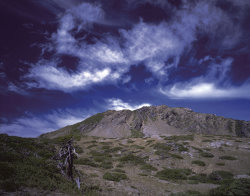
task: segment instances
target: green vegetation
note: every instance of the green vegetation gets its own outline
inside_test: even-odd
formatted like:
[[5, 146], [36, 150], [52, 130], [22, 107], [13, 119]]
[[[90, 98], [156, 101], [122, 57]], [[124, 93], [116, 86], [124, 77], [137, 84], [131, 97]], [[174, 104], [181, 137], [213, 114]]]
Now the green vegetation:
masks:
[[126, 174], [122, 173], [118, 173], [112, 172], [113, 173], [109, 172], [107, 172], [103, 175], [103, 179], [111, 181], [115, 181], [118, 182], [121, 180], [126, 180], [127, 178]]
[[127, 143], [134, 143], [134, 141], [129, 139], [128, 138]]
[[169, 153], [169, 155], [173, 158], [179, 159], [183, 159], [183, 157], [177, 154], [175, 154]]
[[185, 192], [172, 193], [168, 196], [201, 196], [204, 194], [199, 193], [201, 192], [190, 190], [189, 190]]
[[153, 145], [153, 148], [156, 149], [155, 155], [156, 154], [162, 156], [166, 156], [167, 153], [171, 150], [171, 146], [168, 145], [164, 143], [157, 143]]
[[124, 170], [117, 168], [113, 170], [113, 172], [124, 173], [126, 173]]
[[245, 136], [244, 132], [243, 131], [243, 127], [244, 121], [240, 120], [236, 120], [235, 123], [235, 131], [237, 136], [241, 137]]
[[96, 144], [93, 144], [89, 146], [88, 145], [87, 149], [90, 149], [94, 147], [98, 147], [97, 146]]
[[97, 164], [91, 160], [87, 158], [81, 158], [76, 160], [75, 159], [75, 164], [86, 165], [88, 165], [94, 167], [98, 167], [98, 164]]
[[80, 153], [78, 154], [83, 153], [83, 151], [82, 147], [81, 147], [77, 145], [75, 147], [76, 153]]
[[201, 151], [200, 156], [208, 158], [211, 158], [215, 156], [211, 153], [206, 152], [202, 152]]
[[98, 167], [101, 167], [105, 169], [109, 169], [113, 168], [112, 160], [112, 156], [109, 152], [103, 151], [105, 152], [91, 151], [90, 154], [91, 154], [94, 161], [99, 162]]
[[212, 140], [208, 139], [204, 139], [206, 140], [202, 140], [202, 142], [212, 142]]
[[211, 174], [210, 173], [208, 177], [211, 182], [216, 184], [217, 183], [223, 183], [229, 181], [231, 181], [233, 178], [233, 174], [231, 172], [220, 170], [216, 171], [213, 171]]
[[174, 140], [176, 142], [182, 140], [180, 141], [190, 140], [188, 141], [193, 141], [194, 137], [193, 135], [180, 135], [178, 136], [174, 136], [166, 137], [165, 140]]
[[98, 113], [84, 120], [82, 123], [89, 125], [94, 125], [98, 123], [103, 119], [104, 115], [103, 113]]
[[140, 130], [133, 129], [129, 131], [131, 131], [131, 137], [134, 138], [140, 138], [144, 137], [143, 131], [142, 133]]
[[140, 169], [146, 171], [157, 171], [157, 168], [156, 168], [149, 164], [146, 164], [142, 165]]
[[138, 175], [143, 176], [147, 176], [149, 175], [144, 173], [140, 173]]
[[111, 161], [102, 161], [99, 166], [105, 169], [109, 169], [113, 168], [113, 165]]
[[238, 159], [232, 156], [224, 155], [226, 156], [220, 156], [219, 159], [226, 160], [236, 160]]
[[217, 188], [210, 190], [209, 195], [210, 196], [246, 196], [250, 195], [250, 179], [237, 179], [230, 182], [231, 183], [224, 184]]
[[189, 149], [183, 145], [181, 144], [177, 144], [174, 146], [176, 146], [179, 152], [188, 151]]
[[188, 179], [194, 181], [194, 182], [199, 183], [199, 182], [202, 183], [208, 183], [209, 181], [209, 180], [206, 174], [204, 174], [200, 173], [202, 174], [197, 174], [189, 177]]
[[0, 149], [2, 149], [0, 153], [0, 189], [9, 192], [13, 192], [18, 190], [24, 187], [31, 187], [36, 188], [41, 190], [52, 191], [58, 191], [66, 193], [71, 193], [76, 195], [80, 193], [80, 191], [78, 191], [76, 186], [62, 176], [59, 169], [56, 166], [56, 162], [51, 159], [54, 155], [56, 151], [55, 147], [50, 140], [24, 138], [9, 136], [5, 134], [0, 134]]
[[131, 145], [131, 147], [138, 149], [145, 149], [145, 147], [137, 145]]
[[138, 156], [136, 156], [132, 154], [127, 154], [129, 155], [126, 155], [122, 157], [119, 159], [121, 163], [127, 163], [135, 165], [145, 164], [145, 158], [142, 158]]
[[203, 152], [203, 150], [202, 149], [197, 147], [191, 146], [191, 147], [199, 152]]
[[193, 162], [192, 160], [192, 164], [195, 164], [201, 166], [205, 166], [206, 164], [202, 161], [198, 160], [194, 160]]
[[154, 140], [147, 140], [146, 142], [146, 146], [150, 145], [153, 141], [154, 143]]
[[217, 162], [219, 163], [216, 163], [216, 165], [221, 166], [225, 166], [225, 163], [221, 162]]
[[166, 168], [156, 173], [156, 177], [157, 177], [163, 180], [174, 180], [172, 181], [179, 180], [186, 180], [188, 175], [189, 175], [193, 172], [189, 169], [170, 169]]

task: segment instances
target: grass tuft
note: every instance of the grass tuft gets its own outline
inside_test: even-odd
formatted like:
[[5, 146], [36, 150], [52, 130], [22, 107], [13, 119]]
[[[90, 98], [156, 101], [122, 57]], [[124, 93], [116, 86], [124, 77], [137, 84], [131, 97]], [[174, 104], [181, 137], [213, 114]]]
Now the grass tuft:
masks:
[[103, 179], [111, 181], [119, 182], [120, 180], [124, 180], [128, 179], [126, 175], [127, 174], [122, 173], [118, 173], [112, 172], [113, 173], [109, 172], [107, 172], [103, 175]]
[[205, 166], [206, 164], [202, 161], [198, 160], [194, 160], [193, 162], [192, 160], [192, 164], [195, 164], [201, 166]]
[[186, 180], [188, 175], [189, 175], [193, 172], [189, 169], [170, 169], [166, 168], [156, 173], [156, 177], [157, 177], [163, 180], [174, 180], [172, 181], [179, 180]]
[[226, 160], [236, 160], [238, 159], [232, 156], [224, 155], [226, 156], [220, 156], [219, 159]]

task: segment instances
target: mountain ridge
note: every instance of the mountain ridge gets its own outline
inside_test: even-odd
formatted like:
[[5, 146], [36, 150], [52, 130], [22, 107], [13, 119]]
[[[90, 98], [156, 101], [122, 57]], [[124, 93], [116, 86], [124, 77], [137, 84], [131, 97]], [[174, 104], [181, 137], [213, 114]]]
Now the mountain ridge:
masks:
[[98, 113], [78, 123], [64, 127], [55, 131], [41, 135], [40, 137], [54, 138], [69, 135], [76, 136], [80, 136], [84, 135], [111, 138], [144, 137], [151, 137], [166, 136], [198, 133], [199, 134], [224, 135], [228, 135], [244, 137], [250, 137], [250, 121], [236, 120], [214, 115], [216, 114], [208, 114], [195, 112], [189, 108], [177, 107], [169, 107], [165, 105], [158, 106], [147, 106], [134, 110], [123, 110], [119, 111], [111, 110], [102, 113]]

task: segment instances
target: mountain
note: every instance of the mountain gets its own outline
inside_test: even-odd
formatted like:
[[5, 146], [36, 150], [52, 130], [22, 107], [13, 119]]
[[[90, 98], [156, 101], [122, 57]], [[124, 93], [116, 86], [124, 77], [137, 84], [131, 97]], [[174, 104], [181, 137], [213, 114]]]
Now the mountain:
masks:
[[56, 131], [41, 135], [41, 137], [50, 138], [54, 138], [66, 136], [71, 136], [78, 137], [83, 135], [94, 136], [109, 138], [145, 137], [151, 137], [164, 136], [188, 134], [197, 134], [220, 135], [227, 135], [243, 137], [250, 137], [250, 121], [237, 120], [226, 118], [212, 114], [197, 113], [188, 108], [183, 108], [179, 107], [175, 108], [169, 107], [165, 105], [155, 106], [143, 107], [134, 111], [126, 110], [118, 111], [110, 110], [103, 113], [99, 113], [90, 117], [83, 121], [73, 125], [67, 126]]
[[[37, 138], [21, 138], [0, 133], [0, 195], [30, 195], [34, 196], [51, 195], [89, 195], [112, 196], [142, 195], [177, 196], [183, 195], [190, 196], [221, 196], [225, 195], [246, 196], [250, 195], [250, 155], [250, 136], [249, 122], [224, 118], [214, 115], [197, 113], [187, 108], [172, 108], [165, 106], [142, 107], [138, 110], [108, 111], [97, 114], [80, 122], [43, 135]], [[65, 155], [65, 145], [69, 150], [69, 139], [76, 153], [72, 162], [74, 166], [73, 174], [74, 180], [70, 179], [65, 175], [67, 170], [63, 165], [68, 160]], [[62, 154], [63, 160], [57, 158]]]

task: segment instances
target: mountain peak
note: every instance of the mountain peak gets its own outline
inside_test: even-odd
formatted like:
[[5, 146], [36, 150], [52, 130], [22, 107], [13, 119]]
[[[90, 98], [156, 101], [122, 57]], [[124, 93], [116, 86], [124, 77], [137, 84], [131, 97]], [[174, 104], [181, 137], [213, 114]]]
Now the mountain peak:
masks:
[[54, 132], [42, 135], [45, 137], [50, 137], [54, 138], [60, 136], [77, 133], [81, 135], [85, 135], [112, 138], [140, 137], [163, 136], [189, 134], [197, 133], [200, 134], [227, 135], [246, 137], [250, 137], [250, 122], [225, 118], [211, 114], [198, 113], [193, 111], [189, 108], [179, 107], [169, 107], [165, 105], [161, 105], [159, 106], [146, 106], [132, 111], [130, 110], [123, 110], [117, 111], [113, 110], [109, 110], [105, 112], [96, 114], [76, 124], [62, 128]]

